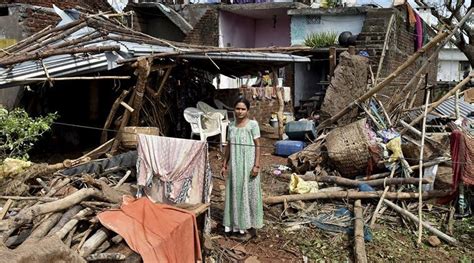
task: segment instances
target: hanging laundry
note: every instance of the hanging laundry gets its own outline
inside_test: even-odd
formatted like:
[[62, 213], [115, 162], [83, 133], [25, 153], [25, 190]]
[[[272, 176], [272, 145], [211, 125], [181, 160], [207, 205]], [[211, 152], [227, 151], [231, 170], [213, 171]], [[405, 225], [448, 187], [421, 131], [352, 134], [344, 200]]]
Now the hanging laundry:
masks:
[[415, 30], [416, 28], [415, 43], [415, 51], [420, 50], [423, 45], [423, 22], [421, 18], [418, 14], [415, 14], [416, 19]]
[[195, 203], [208, 202], [211, 189], [211, 182], [212, 176], [207, 158], [207, 142], [150, 135], [138, 134], [139, 141], [137, 149], [138, 153], [137, 166], [137, 180], [139, 187], [143, 187], [146, 194], [153, 202], [173, 203]]
[[191, 212], [163, 204], [154, 204], [147, 198], [134, 199], [125, 197], [122, 205], [119, 210], [111, 210], [100, 213], [97, 216], [102, 225], [115, 232], [124, 238], [130, 248], [140, 254], [145, 263], [152, 262], [196, 262], [202, 260], [200, 244], [195, 215]]

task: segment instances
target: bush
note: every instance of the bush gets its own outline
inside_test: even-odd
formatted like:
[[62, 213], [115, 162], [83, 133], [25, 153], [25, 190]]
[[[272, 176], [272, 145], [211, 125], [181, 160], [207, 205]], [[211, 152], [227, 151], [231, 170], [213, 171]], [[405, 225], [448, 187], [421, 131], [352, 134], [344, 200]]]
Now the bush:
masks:
[[305, 39], [304, 44], [307, 46], [314, 48], [328, 47], [333, 45], [336, 44], [337, 33], [335, 32], [321, 32], [319, 33], [310, 33]]
[[32, 149], [35, 143], [40, 137], [44, 133], [49, 130], [52, 123], [57, 117], [56, 113], [48, 115], [44, 117], [31, 118], [26, 111], [20, 108], [15, 109], [10, 112], [0, 106], [0, 163], [6, 158], [17, 158], [25, 160], [29, 158], [28, 151]]

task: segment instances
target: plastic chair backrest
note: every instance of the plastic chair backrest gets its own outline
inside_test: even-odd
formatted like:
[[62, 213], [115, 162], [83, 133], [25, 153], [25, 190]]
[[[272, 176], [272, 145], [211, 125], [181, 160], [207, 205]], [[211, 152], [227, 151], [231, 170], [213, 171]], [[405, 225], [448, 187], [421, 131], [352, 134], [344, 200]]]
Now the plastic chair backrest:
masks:
[[184, 110], [184, 117], [187, 122], [190, 123], [192, 131], [195, 133], [201, 133], [202, 131], [201, 121], [201, 117], [203, 114], [204, 113], [200, 110], [196, 108], [192, 107], [189, 107]]

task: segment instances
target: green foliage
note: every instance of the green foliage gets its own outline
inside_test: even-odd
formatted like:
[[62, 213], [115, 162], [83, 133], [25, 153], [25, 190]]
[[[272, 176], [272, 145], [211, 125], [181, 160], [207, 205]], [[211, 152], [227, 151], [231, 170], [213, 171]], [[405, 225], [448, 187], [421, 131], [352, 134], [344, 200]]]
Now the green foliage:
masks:
[[306, 37], [304, 43], [307, 46], [314, 48], [328, 47], [333, 45], [336, 44], [337, 33], [335, 32], [322, 32], [318, 33], [312, 33], [307, 36]]
[[10, 112], [0, 106], [0, 162], [8, 157], [13, 158], [28, 159], [28, 151], [31, 150], [34, 144], [40, 137], [44, 133], [49, 130], [52, 123], [57, 117], [56, 113], [48, 115], [44, 117], [31, 118], [26, 111], [20, 108], [15, 109]]

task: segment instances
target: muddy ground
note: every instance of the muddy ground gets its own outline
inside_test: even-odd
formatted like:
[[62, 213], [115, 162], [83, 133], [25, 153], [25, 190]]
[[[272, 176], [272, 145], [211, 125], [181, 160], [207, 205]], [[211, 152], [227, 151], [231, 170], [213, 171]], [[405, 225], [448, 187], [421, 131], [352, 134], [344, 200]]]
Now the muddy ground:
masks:
[[[211, 149], [210, 156], [212, 169], [214, 174], [214, 186], [212, 196], [212, 223], [211, 243], [206, 245], [211, 247], [210, 257], [217, 261], [226, 262], [234, 261], [257, 262], [298, 262], [331, 261], [342, 262], [353, 261], [353, 238], [346, 233], [334, 233], [321, 230], [308, 223], [291, 227], [286, 223], [293, 222], [302, 222], [322, 211], [333, 209], [339, 207], [345, 207], [352, 209], [352, 203], [345, 200], [336, 200], [293, 203], [285, 210], [283, 205], [264, 206], [264, 218], [265, 226], [258, 233], [258, 237], [246, 242], [238, 242], [224, 235], [222, 223], [225, 187], [224, 180], [218, 177], [222, 162], [221, 158], [222, 154], [216, 149]], [[474, 258], [474, 221], [472, 217], [456, 220], [454, 227], [454, 237], [460, 241], [460, 245], [455, 247], [442, 243], [435, 248], [428, 243], [428, 238], [431, 234], [425, 231], [422, 246], [417, 246], [416, 226], [410, 221], [403, 222], [397, 213], [387, 208], [372, 231], [373, 240], [366, 243], [366, 249], [369, 262], [391, 261], [396, 262], [426, 261], [437, 262], [471, 262]], [[262, 131], [262, 151], [261, 166], [263, 170], [262, 177], [263, 196], [288, 194], [288, 182], [271, 174], [272, 166], [287, 163], [287, 159], [273, 155], [273, 145], [276, 140], [275, 133]], [[450, 208], [437, 205], [433, 200], [424, 207], [424, 215], [440, 230], [447, 232], [447, 220]], [[364, 216], [366, 220], [370, 217], [378, 200], [367, 200], [362, 202], [365, 208]], [[409, 205], [411, 211], [416, 214], [417, 206]]]

